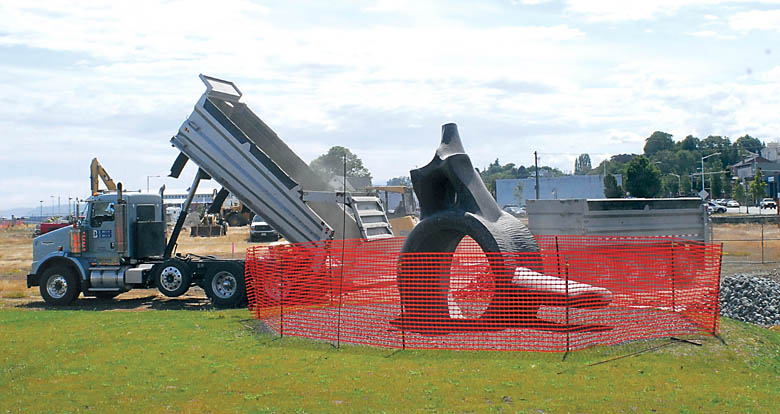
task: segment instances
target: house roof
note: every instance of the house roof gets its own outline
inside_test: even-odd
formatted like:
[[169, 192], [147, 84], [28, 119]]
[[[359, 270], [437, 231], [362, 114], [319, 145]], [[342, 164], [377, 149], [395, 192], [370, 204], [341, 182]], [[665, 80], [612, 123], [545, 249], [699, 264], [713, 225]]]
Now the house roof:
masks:
[[729, 167], [732, 168], [738, 168], [742, 167], [749, 166], [755, 163], [771, 163], [773, 162], [757, 154], [750, 153], [752, 154], [739, 162], [734, 164]]

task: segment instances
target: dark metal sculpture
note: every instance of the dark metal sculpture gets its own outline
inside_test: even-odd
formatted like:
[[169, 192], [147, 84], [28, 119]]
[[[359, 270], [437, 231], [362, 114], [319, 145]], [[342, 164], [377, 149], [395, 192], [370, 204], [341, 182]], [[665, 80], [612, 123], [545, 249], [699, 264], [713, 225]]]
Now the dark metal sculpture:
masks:
[[[542, 303], [555, 305], [567, 301], [566, 283], [562, 279], [541, 275], [541, 258], [533, 253], [539, 251], [536, 241], [526, 226], [509, 214], [501, 210], [485, 186], [464, 150], [456, 124], [444, 124], [442, 128], [441, 143], [432, 161], [424, 167], [410, 171], [413, 188], [420, 202], [421, 220], [408, 236], [402, 248], [398, 271], [398, 282], [403, 314], [393, 323], [406, 330], [435, 334], [471, 330], [503, 329], [508, 326], [535, 325], [541, 327], [555, 324], [537, 319], [536, 313]], [[478, 317], [468, 319], [452, 315], [450, 280], [453, 255], [461, 240], [467, 236], [471, 237], [486, 254], [493, 280], [494, 289], [488, 306]], [[608, 298], [599, 296], [603, 291], [577, 283], [579, 292], [586, 294], [584, 303], [608, 303]], [[533, 278], [546, 281], [542, 287], [534, 285]], [[551, 288], [557, 282], [564, 285]]]
[[[484, 322], [528, 317], [536, 311], [520, 301], [511, 282], [516, 266], [516, 255], [504, 257], [493, 253], [538, 252], [537, 244], [526, 226], [500, 208], [488, 191], [464, 150], [455, 124], [444, 124], [442, 128], [441, 143], [432, 161], [425, 166], [410, 172], [413, 186], [420, 203], [421, 220], [405, 240], [399, 265], [398, 280], [404, 314], [399, 322], [411, 329], [429, 327], [439, 322], [447, 322], [448, 327], [472, 324], [476, 321], [454, 321], [450, 316], [448, 301], [450, 271], [452, 254], [465, 236], [471, 237], [487, 255], [491, 270], [495, 278], [495, 290], [490, 304], [479, 319]], [[535, 268], [535, 263], [523, 263], [524, 267]]]

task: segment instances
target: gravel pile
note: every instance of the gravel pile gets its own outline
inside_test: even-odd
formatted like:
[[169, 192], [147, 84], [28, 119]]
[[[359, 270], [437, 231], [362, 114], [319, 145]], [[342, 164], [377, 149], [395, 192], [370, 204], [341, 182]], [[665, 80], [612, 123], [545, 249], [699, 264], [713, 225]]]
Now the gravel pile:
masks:
[[727, 277], [722, 280], [720, 296], [721, 315], [742, 321], [764, 326], [775, 325], [780, 325], [780, 282], [752, 275], [741, 274]]

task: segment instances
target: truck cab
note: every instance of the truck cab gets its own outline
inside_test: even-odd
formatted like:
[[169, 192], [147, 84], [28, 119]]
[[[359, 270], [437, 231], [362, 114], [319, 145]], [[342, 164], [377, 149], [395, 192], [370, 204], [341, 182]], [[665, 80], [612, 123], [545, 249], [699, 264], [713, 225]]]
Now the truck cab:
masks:
[[162, 260], [166, 237], [162, 200], [159, 195], [132, 193], [122, 195], [115, 192], [96, 195], [87, 199], [84, 214], [73, 226], [64, 227], [37, 237], [33, 240], [33, 260], [30, 273], [27, 277], [28, 286], [41, 286], [41, 294], [47, 302], [58, 304], [70, 303], [82, 292], [85, 296], [112, 297], [135, 287], [147, 287], [149, 280], [148, 275], [155, 263]]

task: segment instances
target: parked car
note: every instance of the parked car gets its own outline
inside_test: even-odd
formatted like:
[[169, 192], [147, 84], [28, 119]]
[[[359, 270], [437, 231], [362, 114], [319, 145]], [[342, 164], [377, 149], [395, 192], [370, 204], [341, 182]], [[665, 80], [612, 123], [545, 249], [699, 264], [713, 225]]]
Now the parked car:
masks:
[[727, 212], [727, 208], [725, 206], [719, 205], [712, 201], [708, 201], [707, 205], [707, 209], [709, 213], [723, 213]]
[[740, 207], [740, 203], [735, 200], [729, 200], [727, 203], [727, 207], [732, 208], [736, 208]]
[[275, 241], [279, 239], [280, 237], [279, 233], [274, 229], [259, 216], [255, 215], [251, 223], [250, 228], [250, 242], [254, 242], [262, 240], [270, 240]]
[[727, 204], [727, 200], [722, 198], [720, 199], [718, 199], [714, 200], [715, 203], [722, 206], [726, 206]]
[[507, 205], [503, 207], [504, 211], [515, 217], [518, 217], [526, 215], [526, 211], [524, 207], [519, 207], [515, 205]]
[[777, 205], [774, 199], [770, 198], [764, 198], [760, 203], [760, 208], [765, 209], [776, 209]]

